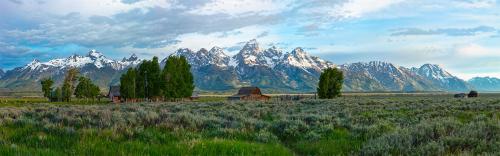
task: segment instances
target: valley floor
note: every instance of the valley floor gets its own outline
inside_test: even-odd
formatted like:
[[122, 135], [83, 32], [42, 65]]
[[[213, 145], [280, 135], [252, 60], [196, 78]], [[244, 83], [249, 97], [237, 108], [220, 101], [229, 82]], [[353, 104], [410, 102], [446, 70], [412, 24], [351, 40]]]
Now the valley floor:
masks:
[[42, 101], [28, 100], [13, 104], [6, 101], [0, 103], [0, 155], [388, 155], [455, 155], [459, 154], [482, 155], [500, 155], [500, 96], [491, 95], [473, 99], [455, 99], [447, 95], [415, 95], [411, 96], [385, 95], [383, 96], [348, 96], [331, 100], [305, 100], [293, 102], [234, 102], [211, 100], [203, 102], [155, 103], [78, 105], [68, 104], [46, 104]]

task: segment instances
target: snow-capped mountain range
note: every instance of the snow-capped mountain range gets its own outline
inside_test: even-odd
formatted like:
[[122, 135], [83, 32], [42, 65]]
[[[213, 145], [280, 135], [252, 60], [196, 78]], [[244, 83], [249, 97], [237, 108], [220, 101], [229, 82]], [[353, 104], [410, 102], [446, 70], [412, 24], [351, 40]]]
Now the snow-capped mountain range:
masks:
[[135, 55], [133, 55], [128, 58], [123, 58], [123, 60], [119, 61], [108, 58], [101, 53], [95, 50], [90, 50], [86, 56], [77, 55], [75, 54], [65, 58], [54, 59], [46, 62], [41, 62], [36, 59], [22, 67], [18, 67], [8, 71], [0, 78], [0, 88], [7, 88], [21, 90], [32, 90], [41, 88], [39, 84], [40, 80], [44, 78], [51, 77], [55, 79], [56, 83], [61, 83], [62, 80], [66, 71], [71, 68], [78, 68], [82, 74], [92, 78], [99, 85], [104, 88], [106, 88], [112, 83], [117, 82], [122, 72], [129, 67], [133, 67], [142, 61]]
[[472, 88], [463, 80], [450, 74], [438, 65], [429, 64], [425, 64], [420, 67], [407, 68], [405, 67], [395, 65], [391, 63], [376, 61], [365, 63], [355, 63], [342, 65], [341, 68], [344, 71], [346, 78], [345, 82], [347, 90], [360, 91], [370, 90], [375, 91], [448, 91], [465, 91]]
[[500, 80], [499, 78], [489, 77], [475, 77], [471, 79], [467, 82], [470, 84], [476, 89], [480, 91], [487, 91], [496, 92], [500, 91]]
[[93, 65], [100, 69], [106, 67], [110, 67], [116, 70], [122, 70], [132, 65], [138, 65], [141, 61], [134, 53], [129, 59], [125, 58], [121, 61], [116, 61], [112, 59], [109, 59], [101, 53], [95, 50], [91, 50], [86, 56], [74, 55], [69, 56], [71, 57], [51, 60], [47, 62], [43, 62], [43, 63], [36, 59], [31, 62], [22, 68], [22, 70], [36, 70], [40, 72], [43, 72], [53, 68], [63, 69], [68, 68], [81, 68], [88, 65]]
[[[322, 70], [330, 67], [339, 68], [344, 72], [345, 77], [344, 90], [349, 91], [466, 91], [472, 88], [468, 83], [452, 75], [437, 65], [427, 64], [417, 68], [408, 68], [395, 65], [391, 63], [375, 61], [371, 62], [336, 65], [331, 62], [310, 55], [300, 47], [289, 52], [285, 52], [277, 47], [262, 48], [256, 40], [251, 40], [245, 44], [241, 50], [233, 56], [227, 55], [221, 47], [214, 47], [209, 50], [203, 48], [197, 51], [185, 48], [176, 51], [171, 55], [185, 56], [191, 65], [191, 69], [194, 76], [197, 89], [205, 91], [225, 91], [235, 89], [244, 86], [257, 86], [269, 91], [286, 92], [314, 92]], [[110, 85], [117, 84], [121, 75], [126, 69], [140, 64], [142, 60], [135, 55], [119, 60], [109, 59], [99, 52], [92, 50], [86, 56], [73, 55], [67, 58], [58, 59], [42, 62], [35, 60], [27, 65], [10, 70], [0, 77], [0, 88], [31, 90], [40, 88], [39, 82], [42, 78], [53, 77], [59, 84], [64, 76], [65, 71], [71, 67], [80, 69], [80, 72], [98, 83], [102, 88], [106, 88]], [[163, 68], [167, 57], [160, 63]]]

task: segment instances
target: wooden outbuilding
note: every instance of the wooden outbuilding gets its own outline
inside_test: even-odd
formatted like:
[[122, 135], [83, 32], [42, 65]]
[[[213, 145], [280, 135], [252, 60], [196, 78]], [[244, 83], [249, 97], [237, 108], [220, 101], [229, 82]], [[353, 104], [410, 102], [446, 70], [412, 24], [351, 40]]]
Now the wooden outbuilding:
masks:
[[470, 98], [478, 97], [479, 95], [477, 91], [470, 91], [470, 93], [468, 95], [469, 99]]
[[120, 86], [110, 86], [108, 96], [113, 103], [121, 103], [121, 97], [120, 90]]
[[228, 96], [228, 100], [247, 100], [262, 101], [266, 101], [270, 99], [270, 96], [263, 95], [261, 91], [258, 87], [243, 87], [239, 89], [238, 93], [229, 97]]
[[457, 98], [467, 98], [467, 94], [463, 93], [458, 93], [460, 94], [455, 94], [454, 97]]

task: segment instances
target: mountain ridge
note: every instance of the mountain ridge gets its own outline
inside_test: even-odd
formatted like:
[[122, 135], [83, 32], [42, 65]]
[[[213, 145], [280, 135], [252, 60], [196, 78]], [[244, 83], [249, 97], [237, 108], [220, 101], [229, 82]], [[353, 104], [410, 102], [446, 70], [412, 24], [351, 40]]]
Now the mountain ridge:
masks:
[[4, 76], [0, 78], [0, 88], [6, 88], [27, 91], [38, 90], [42, 87], [39, 84], [41, 79], [50, 77], [55, 80], [56, 84], [60, 84], [62, 81], [66, 71], [71, 68], [78, 68], [81, 74], [88, 76], [102, 88], [106, 88], [111, 84], [116, 84], [116, 83], [124, 69], [134, 66], [141, 62], [134, 53], [127, 59], [120, 61], [109, 59], [101, 53], [94, 50], [90, 50], [87, 55], [82, 56], [74, 54], [66, 58], [59, 58], [50, 60], [46, 62], [41, 62], [36, 59], [22, 67], [17, 67], [4, 73]]
[[[185, 56], [189, 62], [195, 79], [195, 84], [198, 90], [207, 91], [225, 91], [234, 89], [244, 86], [257, 86], [267, 90], [282, 92], [314, 92], [322, 70], [328, 68], [338, 68], [345, 73], [344, 91], [402, 91], [406, 92], [423, 91], [451, 91], [455, 92], [470, 90], [471, 86], [466, 82], [451, 74], [439, 66], [431, 64], [425, 64], [420, 67], [408, 68], [381, 61], [362, 62], [339, 65], [308, 54], [305, 50], [299, 47], [287, 52], [277, 47], [273, 46], [263, 49], [256, 40], [249, 40], [238, 53], [232, 56], [227, 55], [222, 48], [216, 46], [208, 50], [204, 48], [194, 51], [188, 48], [180, 48], [170, 55]], [[0, 79], [0, 87], [11, 88], [23, 88], [27, 89], [39, 88], [39, 79], [46, 77], [53, 77], [57, 83], [61, 81], [65, 71], [69, 68], [79, 68], [82, 74], [86, 75], [97, 81], [99, 86], [106, 88], [112, 84], [117, 84], [121, 75], [125, 69], [136, 66], [142, 61], [134, 54], [119, 61], [108, 58], [96, 50], [91, 50], [86, 56], [72, 55], [68, 58], [54, 59], [47, 62], [42, 62], [35, 60], [22, 67], [18, 67], [8, 71]], [[163, 68], [167, 57], [160, 62]]]
[[485, 91], [496, 92], [500, 91], [500, 80], [499, 78], [491, 77], [475, 77], [467, 81], [469, 83], [474, 86], [474, 89], [476, 89], [479, 91]]

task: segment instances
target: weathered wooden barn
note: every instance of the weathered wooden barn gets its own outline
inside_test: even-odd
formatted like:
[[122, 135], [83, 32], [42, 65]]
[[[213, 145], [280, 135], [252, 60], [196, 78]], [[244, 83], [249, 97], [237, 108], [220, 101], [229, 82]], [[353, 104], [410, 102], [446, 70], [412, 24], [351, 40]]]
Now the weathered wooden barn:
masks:
[[108, 96], [113, 103], [121, 103], [122, 98], [121, 97], [120, 90], [120, 86], [110, 86], [109, 91], [107, 96]]
[[261, 91], [258, 87], [243, 87], [239, 89], [238, 93], [229, 97], [228, 96], [228, 100], [247, 100], [262, 101], [266, 101], [270, 99], [270, 96], [263, 95]]
[[479, 95], [477, 91], [470, 91], [468, 95], [469, 99], [470, 98], [478, 97]]
[[458, 93], [460, 94], [455, 94], [454, 97], [457, 98], [467, 98], [467, 94], [463, 93]]

